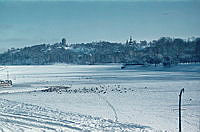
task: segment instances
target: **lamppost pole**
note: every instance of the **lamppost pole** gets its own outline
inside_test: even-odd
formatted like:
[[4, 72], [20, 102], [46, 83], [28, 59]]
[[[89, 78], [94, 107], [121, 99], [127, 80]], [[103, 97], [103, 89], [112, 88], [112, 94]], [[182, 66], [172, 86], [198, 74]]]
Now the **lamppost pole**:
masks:
[[184, 89], [185, 88], [181, 89], [179, 96], [179, 132], [181, 132], [181, 98], [183, 91], [184, 93]]

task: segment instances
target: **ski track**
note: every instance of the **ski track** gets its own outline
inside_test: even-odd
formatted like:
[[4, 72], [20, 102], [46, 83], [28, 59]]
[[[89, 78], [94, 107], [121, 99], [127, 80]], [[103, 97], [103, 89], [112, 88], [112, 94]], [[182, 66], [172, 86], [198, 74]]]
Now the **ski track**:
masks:
[[44, 108], [39, 106], [28, 104], [20, 103], [3, 99], [0, 99], [0, 132], [32, 132], [39, 131], [60, 132], [73, 131], [71, 132], [80, 131], [111, 131], [116, 132], [120, 131], [135, 132], [151, 132], [154, 130], [151, 128], [146, 126], [142, 126], [133, 124], [129, 124], [121, 123], [110, 120], [103, 119], [98, 117], [94, 117], [87, 115], [83, 115], [75, 113], [66, 113], [48, 108]]
[[112, 110], [114, 112], [115, 118], [115, 122], [118, 122], [118, 116], [116, 110], [112, 104], [106, 99], [99, 94], [96, 94], [100, 97], [99, 98], [103, 99]]

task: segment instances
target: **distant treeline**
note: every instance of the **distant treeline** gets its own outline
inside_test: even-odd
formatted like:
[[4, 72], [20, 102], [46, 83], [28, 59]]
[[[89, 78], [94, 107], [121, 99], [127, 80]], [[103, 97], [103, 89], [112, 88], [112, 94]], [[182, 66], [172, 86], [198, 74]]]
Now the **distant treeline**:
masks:
[[200, 62], [200, 38], [196, 38], [185, 40], [178, 38], [161, 37], [163, 38], [149, 42], [145, 41], [136, 42], [131, 39], [124, 43], [114, 43], [102, 41], [89, 43], [73, 44], [67, 45], [64, 38], [61, 43], [51, 44], [43, 44], [37, 45], [30, 47], [26, 47], [18, 49], [12, 48], [7, 51], [7, 52], [0, 54], [0, 65], [41, 65], [58, 63], [79, 64], [88, 64], [111, 63], [131, 63], [138, 64], [136, 63], [145, 64], [155, 64], [155, 66], [158, 64], [162, 64], [165, 66], [169, 66], [173, 64], [184, 63]]

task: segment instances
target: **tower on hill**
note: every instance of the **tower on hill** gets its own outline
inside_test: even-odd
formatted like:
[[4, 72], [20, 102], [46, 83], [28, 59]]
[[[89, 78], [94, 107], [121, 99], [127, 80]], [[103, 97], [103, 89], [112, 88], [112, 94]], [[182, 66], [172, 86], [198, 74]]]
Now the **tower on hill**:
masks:
[[66, 45], [66, 40], [67, 39], [63, 38], [61, 43], [62, 45]]
[[132, 44], [136, 43], [132, 38], [132, 36], [130, 36], [130, 39], [126, 41], [126, 44], [129, 45], [134, 45]]

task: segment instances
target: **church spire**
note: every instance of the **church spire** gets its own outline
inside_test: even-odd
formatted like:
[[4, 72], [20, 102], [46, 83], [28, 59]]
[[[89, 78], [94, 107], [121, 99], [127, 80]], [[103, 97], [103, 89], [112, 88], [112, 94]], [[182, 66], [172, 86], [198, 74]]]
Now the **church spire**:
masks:
[[130, 36], [129, 44], [131, 44], [129, 45], [133, 44], [132, 36]]

